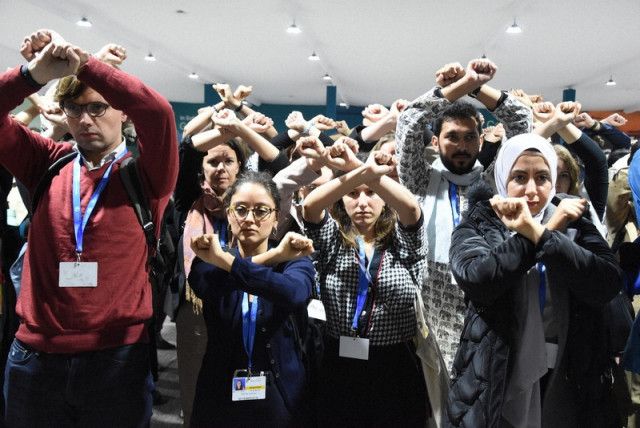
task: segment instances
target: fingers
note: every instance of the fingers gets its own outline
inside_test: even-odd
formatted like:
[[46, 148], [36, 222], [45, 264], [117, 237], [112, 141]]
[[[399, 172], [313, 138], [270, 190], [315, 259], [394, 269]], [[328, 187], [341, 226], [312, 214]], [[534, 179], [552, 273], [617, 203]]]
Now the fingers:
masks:
[[346, 145], [354, 154], [359, 152], [359, 145], [357, 141], [351, 138], [344, 136], [346, 137], [342, 137], [337, 140], [337, 143], [341, 143]]
[[207, 234], [194, 237], [191, 238], [191, 247], [194, 252], [197, 252], [203, 250], [207, 250], [212, 247], [213, 240], [215, 236], [211, 234]]

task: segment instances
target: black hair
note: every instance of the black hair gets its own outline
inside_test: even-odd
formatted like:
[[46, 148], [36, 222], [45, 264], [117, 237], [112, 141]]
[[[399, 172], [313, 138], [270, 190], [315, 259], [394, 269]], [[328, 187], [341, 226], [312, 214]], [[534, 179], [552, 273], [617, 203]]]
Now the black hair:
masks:
[[612, 151], [609, 155], [607, 159], [608, 168], [611, 168], [616, 161], [630, 153], [630, 150], [625, 148], [620, 148], [622, 149], [617, 149]]
[[457, 100], [447, 107], [434, 122], [433, 127], [433, 133], [439, 138], [443, 123], [458, 119], [472, 119], [476, 121], [478, 134], [482, 135], [482, 124], [478, 116], [479, 113], [474, 106], [467, 102], [459, 100]]
[[240, 174], [234, 183], [226, 190], [224, 197], [224, 203], [225, 207], [229, 207], [231, 199], [236, 192], [238, 188], [244, 184], [257, 184], [263, 186], [267, 191], [273, 200], [276, 209], [280, 209], [280, 195], [270, 173], [263, 171], [258, 172], [250, 170], [247, 170]]

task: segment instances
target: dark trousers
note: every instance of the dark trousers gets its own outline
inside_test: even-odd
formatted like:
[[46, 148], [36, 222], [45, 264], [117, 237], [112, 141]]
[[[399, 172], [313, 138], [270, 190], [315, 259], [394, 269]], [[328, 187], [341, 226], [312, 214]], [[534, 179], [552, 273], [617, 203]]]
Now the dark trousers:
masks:
[[72, 354], [48, 354], [35, 351], [16, 339], [11, 346], [5, 371], [4, 395], [6, 411], [5, 422], [10, 427], [148, 427], [152, 411], [151, 393], [153, 385], [149, 369], [149, 356], [148, 345], [139, 343], [105, 350]]
[[325, 337], [325, 352], [320, 377], [320, 390], [317, 413], [320, 427], [386, 427], [391, 426], [414, 427], [424, 427], [428, 410], [426, 387], [421, 369], [412, 344], [408, 342], [389, 346], [370, 347], [368, 361], [338, 357], [338, 340]]

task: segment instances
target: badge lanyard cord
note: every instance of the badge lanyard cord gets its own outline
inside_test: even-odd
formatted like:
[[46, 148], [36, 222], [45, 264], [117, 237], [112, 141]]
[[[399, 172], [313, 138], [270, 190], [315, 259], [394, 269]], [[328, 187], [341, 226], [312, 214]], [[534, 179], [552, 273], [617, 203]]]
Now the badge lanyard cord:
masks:
[[452, 210], [453, 220], [454, 227], [458, 226], [460, 222], [460, 202], [458, 196], [458, 187], [454, 182], [450, 182], [449, 188], [449, 192], [450, 202]]
[[252, 371], [252, 358], [254, 346], [257, 320], [258, 296], [254, 296], [252, 301], [250, 304], [248, 297], [248, 293], [244, 292], [243, 295], [242, 307], [243, 323], [243, 342], [248, 358], [248, 373], [250, 378]]
[[359, 278], [359, 285], [356, 303], [356, 308], [352, 323], [352, 334], [355, 336], [358, 330], [359, 319], [366, 303], [369, 285], [373, 282], [369, 271], [373, 258], [372, 256], [368, 266], [365, 265], [366, 255], [364, 242], [361, 236], [357, 237], [358, 250]]
[[72, 189], [72, 196], [75, 238], [76, 240], [76, 248], [77, 262], [80, 262], [81, 255], [83, 251], [83, 243], [84, 231], [88, 223], [90, 217], [94, 210], [98, 200], [101, 194], [105, 188], [109, 180], [114, 163], [126, 154], [126, 149], [114, 159], [104, 173], [99, 183], [91, 196], [83, 215], [81, 209], [81, 192], [80, 185], [81, 155], [79, 152], [73, 166]]

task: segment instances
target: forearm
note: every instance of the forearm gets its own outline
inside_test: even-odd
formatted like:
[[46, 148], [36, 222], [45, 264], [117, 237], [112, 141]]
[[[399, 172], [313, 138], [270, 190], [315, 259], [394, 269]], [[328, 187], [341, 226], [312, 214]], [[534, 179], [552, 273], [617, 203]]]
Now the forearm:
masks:
[[392, 208], [396, 211], [400, 223], [405, 226], [415, 225], [419, 221], [421, 210], [413, 194], [404, 186], [392, 179], [386, 176], [382, 176], [377, 180], [369, 181], [368, 186], [375, 192]]
[[453, 83], [441, 89], [441, 92], [444, 98], [446, 98], [449, 102], [453, 102], [466, 95], [473, 91], [482, 85], [480, 82], [470, 79], [465, 76]]
[[381, 137], [390, 132], [394, 132], [396, 127], [397, 119], [395, 115], [389, 112], [385, 117], [369, 126], [365, 127], [360, 133], [361, 137], [364, 142], [375, 141], [379, 140]]
[[[600, 219], [603, 218], [607, 201], [608, 188], [609, 186], [607, 158], [596, 142], [591, 139], [587, 134], [580, 132], [580, 136], [570, 147], [583, 161], [585, 168], [585, 187], [592, 204]], [[573, 128], [577, 129], [572, 125]]]
[[371, 177], [366, 174], [366, 166], [362, 165], [346, 174], [330, 181], [313, 190], [305, 199], [303, 203], [303, 214], [304, 220], [313, 223], [319, 223], [324, 216], [324, 210], [340, 199], [353, 189], [371, 180]]
[[19, 122], [28, 127], [33, 120], [39, 115], [39, 110], [37, 106], [31, 105], [26, 109], [18, 113], [14, 117], [14, 119]]
[[578, 140], [582, 136], [583, 132], [574, 125], [570, 123], [565, 127], [557, 130], [558, 135], [568, 144], [572, 144]]
[[502, 97], [502, 92], [486, 84], [480, 86], [480, 90], [477, 95], [476, 98], [478, 101], [485, 105], [486, 108], [491, 111], [495, 110], [498, 106], [498, 103]]
[[191, 136], [200, 132], [209, 124], [211, 123], [211, 117], [215, 111], [213, 107], [205, 107], [197, 116], [189, 121], [185, 126], [183, 130], [183, 136]]
[[192, 142], [195, 149], [201, 152], [206, 153], [211, 149], [221, 144], [224, 144], [232, 138], [228, 133], [221, 133], [219, 128], [216, 128], [196, 134], [191, 137]]
[[272, 161], [279, 155], [279, 150], [263, 137], [259, 134], [239, 121], [234, 130], [234, 134], [241, 138], [252, 149], [257, 153], [259, 157], [268, 162]]

